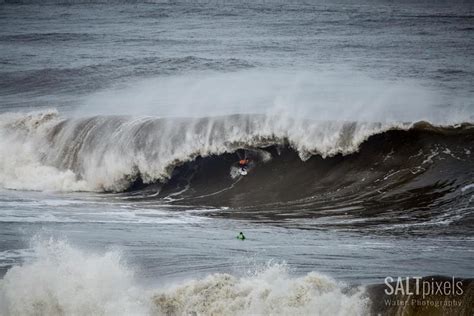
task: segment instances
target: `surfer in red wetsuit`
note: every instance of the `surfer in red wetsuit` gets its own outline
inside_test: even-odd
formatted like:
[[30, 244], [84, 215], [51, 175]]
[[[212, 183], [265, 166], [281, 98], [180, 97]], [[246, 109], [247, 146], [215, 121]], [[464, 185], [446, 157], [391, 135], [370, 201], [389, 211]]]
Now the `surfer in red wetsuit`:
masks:
[[249, 159], [243, 159], [239, 160], [239, 166], [242, 168], [246, 168], [248, 165], [250, 161]]
[[240, 159], [238, 163], [240, 170], [241, 175], [246, 175], [247, 173], [248, 166], [250, 162], [250, 160], [248, 159]]

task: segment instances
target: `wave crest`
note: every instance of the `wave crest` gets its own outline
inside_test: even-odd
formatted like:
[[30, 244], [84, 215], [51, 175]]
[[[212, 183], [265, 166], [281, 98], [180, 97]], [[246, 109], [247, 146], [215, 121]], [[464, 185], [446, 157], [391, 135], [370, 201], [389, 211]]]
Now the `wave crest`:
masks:
[[[346, 155], [356, 152], [361, 144], [373, 135], [394, 129], [407, 130], [415, 126], [411, 123], [337, 122], [319, 121], [275, 116], [253, 115], [236, 115], [200, 118], [172, 118], [108, 116], [63, 119], [54, 111], [42, 113], [0, 115], [0, 131], [2, 138], [0, 145], [0, 182], [3, 187], [19, 189], [74, 191], [124, 191], [138, 179], [144, 183], [163, 182], [170, 178], [176, 167], [197, 158], [235, 152], [239, 149], [252, 149], [273, 146], [288, 146], [297, 151], [301, 159], [306, 160], [315, 154], [325, 158], [339, 154]], [[426, 122], [424, 129], [436, 128]], [[418, 122], [417, 129], [423, 124]]]

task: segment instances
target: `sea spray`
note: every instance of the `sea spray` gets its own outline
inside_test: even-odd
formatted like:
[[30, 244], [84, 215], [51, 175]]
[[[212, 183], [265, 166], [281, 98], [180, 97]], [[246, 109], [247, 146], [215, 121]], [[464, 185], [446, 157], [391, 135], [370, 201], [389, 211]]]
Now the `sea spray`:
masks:
[[116, 251], [110, 251], [103, 254], [97, 254], [88, 252], [72, 247], [65, 241], [50, 239], [48, 240], [34, 241], [34, 248], [35, 258], [19, 266], [12, 267], [0, 282], [0, 314], [11, 315], [117, 315], [146, 314], [146, 305], [143, 301], [142, 292], [133, 284], [133, 272], [122, 262], [120, 253]]
[[175, 167], [196, 158], [235, 152], [238, 148], [258, 148], [273, 145], [289, 145], [297, 151], [303, 161], [316, 154], [326, 157], [338, 154], [349, 154], [357, 151], [360, 144], [372, 135], [394, 128], [410, 128], [410, 123], [386, 123], [325, 122], [290, 118], [286, 117], [237, 115], [201, 118], [173, 118], [106, 116], [100, 116], [85, 118], [61, 119], [55, 112], [45, 114], [0, 115], [0, 183], [3, 187], [17, 189], [69, 191], [124, 191], [139, 177], [145, 184], [169, 179]]
[[368, 298], [363, 296], [363, 288], [355, 288], [351, 290], [344, 291], [345, 285], [319, 273], [311, 272], [304, 276], [295, 278], [290, 276], [286, 265], [276, 264], [271, 264], [264, 270], [251, 277], [238, 278], [228, 274], [213, 274], [201, 280], [194, 280], [176, 286], [161, 294], [155, 295], [153, 300], [157, 307], [160, 314], [183, 315], [189, 314], [204, 315], [277, 315], [364, 315], [368, 302]]
[[298, 277], [290, 276], [287, 265], [270, 263], [263, 269], [259, 269], [254, 275], [241, 277], [223, 273], [212, 274], [202, 279], [193, 279], [166, 287], [157, 286], [151, 289], [140, 286], [134, 275], [133, 269], [124, 263], [123, 256], [119, 251], [108, 251], [104, 253], [97, 253], [83, 250], [72, 246], [64, 240], [44, 239], [33, 242], [35, 257], [21, 265], [12, 267], [0, 282], [0, 313], [10, 315], [178, 315], [193, 313], [199, 315], [239, 315], [246, 314], [269, 315], [364, 315], [368, 304], [363, 288], [347, 288], [345, 284], [336, 281], [327, 276], [314, 272]]

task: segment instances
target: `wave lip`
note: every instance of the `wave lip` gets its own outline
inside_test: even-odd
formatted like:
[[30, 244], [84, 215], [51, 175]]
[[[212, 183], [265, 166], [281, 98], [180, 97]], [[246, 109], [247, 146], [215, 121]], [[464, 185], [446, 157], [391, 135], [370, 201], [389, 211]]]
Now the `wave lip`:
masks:
[[[22, 174], [32, 172], [24, 169], [29, 166], [38, 171], [41, 167], [56, 168], [60, 174], [59, 179], [64, 184], [58, 185], [48, 185], [48, 189], [82, 190], [103, 191], [123, 191], [139, 176], [145, 184], [169, 179], [175, 167], [195, 158], [234, 152], [240, 148], [259, 148], [274, 145], [288, 145], [297, 150], [301, 158], [305, 160], [316, 154], [326, 157], [338, 154], [348, 154], [357, 151], [359, 145], [371, 135], [393, 128], [409, 128], [409, 124], [354, 123], [348, 122], [320, 122], [259, 115], [238, 115], [192, 119], [181, 118], [167, 119], [148, 117], [137, 118], [113, 116], [101, 116], [71, 119], [61, 119], [56, 112], [22, 115], [2, 115], [0, 125], [3, 138], [0, 147], [3, 157], [1, 174], [3, 186], [7, 186], [17, 177], [27, 180]], [[16, 157], [27, 157], [22, 161], [14, 161], [11, 154], [12, 150]], [[25, 189], [41, 189], [40, 187], [25, 184]], [[70, 171], [75, 174], [77, 181], [73, 183]], [[21, 184], [17, 183], [13, 188], [22, 189]], [[15, 170], [15, 175], [10, 174], [11, 169]]]
[[[208, 179], [206, 188], [231, 193], [230, 175], [231, 165], [244, 153], [254, 154], [259, 166], [254, 170], [265, 183], [253, 183], [252, 187], [265, 187], [276, 180], [274, 168], [279, 168], [277, 174], [291, 182], [295, 188], [301, 186], [300, 194], [310, 188], [317, 188], [303, 196], [288, 195], [294, 190], [287, 187], [278, 197], [287, 196], [295, 201], [294, 206], [304, 210], [315, 203], [307, 200], [312, 197], [333, 197], [331, 204], [339, 199], [330, 190], [343, 193], [345, 199], [355, 200], [354, 192], [360, 192], [359, 199], [365, 196], [368, 201], [377, 191], [382, 203], [394, 198], [400, 206], [408, 203], [397, 187], [407, 184], [408, 196], [415, 195], [420, 185], [410, 188], [410, 184], [420, 182], [427, 175], [424, 185], [432, 194], [428, 201], [434, 201], [440, 193], [445, 194], [469, 184], [463, 180], [467, 170], [472, 170], [469, 157], [473, 142], [473, 126], [467, 123], [450, 126], [437, 126], [427, 122], [407, 123], [349, 122], [321, 121], [274, 116], [254, 115], [237, 115], [197, 118], [172, 118], [108, 116], [63, 119], [55, 111], [29, 114], [5, 114], [0, 116], [0, 183], [4, 188], [46, 191], [85, 191], [120, 192], [157, 183], [161, 185], [173, 182], [189, 182], [193, 179]], [[447, 175], [443, 163], [451, 169], [452, 178], [435, 180], [441, 174]], [[246, 205], [246, 201], [261, 201], [261, 196], [248, 197], [241, 206]], [[271, 199], [271, 192], [279, 192], [280, 188], [271, 187], [265, 194]], [[291, 152], [297, 153], [299, 161], [292, 158]], [[258, 181], [254, 176], [243, 182]], [[330, 189], [323, 192], [317, 186]], [[198, 192], [195, 186], [190, 191]]]

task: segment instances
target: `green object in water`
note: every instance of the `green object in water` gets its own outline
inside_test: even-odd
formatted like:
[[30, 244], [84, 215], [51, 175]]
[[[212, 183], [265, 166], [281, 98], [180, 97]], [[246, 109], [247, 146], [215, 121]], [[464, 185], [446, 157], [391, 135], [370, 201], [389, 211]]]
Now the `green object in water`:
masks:
[[243, 233], [241, 231], [237, 237], [237, 239], [244, 240], [246, 239]]

